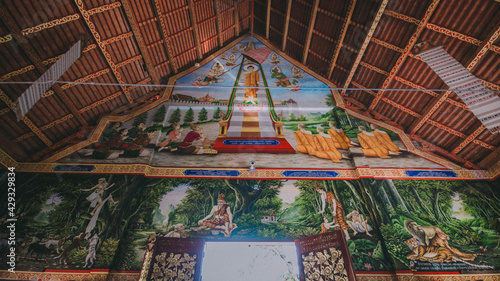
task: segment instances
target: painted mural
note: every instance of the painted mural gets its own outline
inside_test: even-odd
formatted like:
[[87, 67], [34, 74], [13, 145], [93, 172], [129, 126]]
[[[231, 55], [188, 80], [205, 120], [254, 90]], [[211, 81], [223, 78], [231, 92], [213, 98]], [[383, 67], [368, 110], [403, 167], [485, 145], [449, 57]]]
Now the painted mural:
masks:
[[375, 167], [445, 169], [443, 165], [425, 159], [409, 151], [398, 135], [375, 124], [366, 122], [350, 115], [336, 105], [328, 85], [317, 79], [314, 74], [302, 69], [299, 63], [285, 59], [281, 54], [252, 37], [248, 37], [226, 50], [221, 52], [208, 63], [187, 71], [177, 79], [169, 100], [151, 110], [123, 123], [109, 123], [99, 141], [59, 161], [69, 163], [142, 163], [157, 167], [248, 167], [249, 161], [254, 161], [256, 168], [346, 169], [354, 169], [358, 167]]
[[[487, 272], [500, 267], [500, 258], [496, 251], [500, 248], [500, 226], [499, 181], [429, 181], [376, 179], [325, 181], [321, 180], [284, 180], [149, 178], [138, 175], [17, 174], [15, 214], [16, 223], [15, 242], [16, 270], [43, 271], [49, 269], [85, 270], [92, 269], [109, 269], [125, 271], [140, 270], [147, 239], [152, 234], [169, 237], [186, 238], [199, 238], [228, 241], [246, 239], [295, 239], [335, 230], [344, 231], [356, 271], [378, 271], [411, 270], [424, 272], [474, 270]], [[1, 269], [7, 269], [7, 255], [10, 251], [8, 234], [1, 232]], [[2, 227], [6, 227], [10, 218], [4, 197], [2, 197], [1, 211]], [[1, 183], [7, 186], [6, 176]]]

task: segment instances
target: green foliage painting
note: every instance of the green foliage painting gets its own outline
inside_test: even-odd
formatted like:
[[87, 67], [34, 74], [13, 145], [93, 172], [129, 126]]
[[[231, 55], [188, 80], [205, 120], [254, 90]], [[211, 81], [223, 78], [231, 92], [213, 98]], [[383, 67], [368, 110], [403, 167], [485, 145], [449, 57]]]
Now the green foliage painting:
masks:
[[[121, 270], [140, 270], [147, 237], [153, 234], [171, 237], [209, 238], [218, 240], [245, 239], [296, 239], [339, 229], [346, 234], [348, 246], [356, 271], [376, 271], [409, 270], [426, 271], [489, 270], [500, 267], [500, 260], [495, 252], [500, 246], [500, 216], [499, 193], [495, 187], [498, 182], [476, 181], [421, 181], [374, 179], [327, 181], [317, 180], [199, 179], [166, 179], [129, 175], [18, 174], [17, 182], [19, 187], [16, 196], [18, 270], [31, 268], [44, 269], [78, 269], [101, 268]], [[1, 202], [1, 212], [4, 222], [7, 215], [7, 204]], [[2, 260], [6, 257], [3, 247]]]

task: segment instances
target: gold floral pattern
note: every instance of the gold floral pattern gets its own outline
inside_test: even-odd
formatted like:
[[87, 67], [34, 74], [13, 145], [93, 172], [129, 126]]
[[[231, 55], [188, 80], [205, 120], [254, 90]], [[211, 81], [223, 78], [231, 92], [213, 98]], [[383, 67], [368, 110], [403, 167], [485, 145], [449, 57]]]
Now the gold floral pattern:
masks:
[[190, 281], [194, 280], [195, 266], [197, 262], [197, 255], [193, 254], [192, 256], [187, 253], [179, 254], [163, 252], [155, 257], [155, 262], [153, 266], [153, 272], [152, 270], [151, 280], [178, 281]]
[[311, 252], [307, 255], [302, 255], [302, 261], [305, 279], [307, 281], [348, 281], [347, 273], [346, 269], [344, 265], [344, 261], [342, 256], [340, 250], [333, 248], [329, 248], [328, 250], [324, 249], [323, 251]]

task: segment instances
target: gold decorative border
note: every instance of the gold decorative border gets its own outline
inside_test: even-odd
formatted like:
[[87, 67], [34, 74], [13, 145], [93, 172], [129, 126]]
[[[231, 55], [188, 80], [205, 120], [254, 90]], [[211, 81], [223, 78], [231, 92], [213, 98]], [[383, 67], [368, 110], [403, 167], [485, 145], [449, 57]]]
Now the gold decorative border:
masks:
[[[16, 172], [39, 173], [55, 173], [54, 168], [57, 166], [93, 166], [93, 171], [70, 171], [64, 172], [58, 171], [57, 173], [106, 174], [137, 174], [149, 177], [178, 178], [248, 178], [265, 179], [301, 179], [346, 180], [355, 180], [363, 178], [417, 179], [454, 180], [489, 180], [490, 176], [487, 172], [480, 170], [452, 169], [421, 169], [357, 167], [354, 169], [323, 169], [319, 170], [305, 169], [273, 169], [263, 168], [251, 173], [247, 169], [239, 168], [206, 168], [184, 167], [154, 167], [147, 164], [102, 164], [80, 163], [18, 163], [10, 158], [6, 159], [11, 161], [9, 165], [3, 164], [6, 167], [16, 166]], [[456, 173], [456, 177], [435, 176], [421, 177], [411, 177], [406, 174], [407, 171], [424, 172], [435, 172], [450, 171]], [[284, 176], [283, 173], [287, 171], [301, 171], [305, 172], [318, 173], [317, 176]], [[219, 175], [210, 175], [209, 171], [225, 171], [238, 172], [239, 176]], [[336, 172], [338, 176], [324, 177], [319, 175], [321, 172], [332, 172]], [[200, 171], [200, 175], [184, 175], [187, 170]], [[4, 153], [0, 153], [0, 162], [4, 159], [2, 156], [9, 156]]]
[[[0, 150], [0, 163], [6, 167], [19, 166], [15, 171], [26, 172], [54, 173], [53, 168], [58, 165], [93, 165], [96, 169], [86, 173], [107, 174], [142, 174], [149, 177], [180, 177], [223, 178], [215, 176], [185, 176], [184, 171], [194, 169], [202, 171], [215, 170], [228, 170], [241, 172], [238, 178], [253, 178], [288, 179], [281, 174], [287, 170], [298, 170], [296, 169], [259, 169], [254, 173], [249, 173], [247, 169], [217, 168], [208, 168], [198, 169], [191, 167], [153, 167], [146, 164], [115, 164], [57, 163], [58, 160], [70, 155], [98, 141], [109, 122], [124, 122], [156, 107], [169, 100], [173, 90], [170, 86], [164, 90], [158, 100], [137, 109], [125, 116], [105, 116], [100, 119], [94, 131], [88, 139], [64, 149], [46, 159], [41, 163], [17, 163], [4, 152]], [[358, 167], [354, 169], [334, 170], [336, 169], [308, 170], [303, 171], [319, 172], [324, 171], [334, 171], [338, 173], [338, 177], [324, 178], [320, 179], [356, 179], [368, 177], [402, 179], [418, 179], [414, 177], [409, 177], [404, 173], [408, 170], [417, 171], [438, 171], [445, 170], [457, 173], [457, 178], [443, 178], [437, 177], [432, 179], [451, 179], [455, 180], [468, 179], [492, 179], [500, 175], [500, 165], [495, 165], [489, 171], [477, 170], [468, 170], [433, 154], [419, 150], [401, 128], [396, 127], [366, 116], [348, 108], [338, 90], [331, 90], [334, 99], [338, 106], [352, 116], [384, 128], [396, 133], [399, 137], [409, 152], [443, 166], [443, 169], [419, 169]], [[337, 87], [332, 82], [314, 72], [304, 65], [282, 52], [258, 34], [252, 35], [267, 47], [331, 88]], [[219, 55], [233, 47], [249, 36], [247, 33], [220, 50], [201, 61], [200, 65], [207, 64]], [[199, 67], [192, 67], [173, 76], [168, 81], [168, 85], [175, 85], [176, 80], [194, 71]], [[293, 179], [316, 179], [311, 177]]]

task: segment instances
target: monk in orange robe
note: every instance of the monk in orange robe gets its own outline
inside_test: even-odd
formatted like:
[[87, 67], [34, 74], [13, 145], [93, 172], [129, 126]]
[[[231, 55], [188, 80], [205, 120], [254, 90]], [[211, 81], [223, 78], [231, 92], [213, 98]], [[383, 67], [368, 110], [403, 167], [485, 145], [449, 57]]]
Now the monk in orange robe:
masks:
[[[303, 153], [306, 153], [312, 155], [316, 155], [316, 148], [312, 134], [310, 131], [305, 130], [305, 124], [299, 124], [298, 126], [299, 130], [294, 132], [294, 135], [298, 145], [296, 147], [297, 150]], [[312, 143], [310, 142], [312, 139]]]
[[373, 124], [370, 125], [373, 130], [371, 133], [373, 133], [382, 145], [390, 151], [396, 154], [401, 154], [399, 147], [395, 144], [392, 141], [390, 137], [387, 133], [387, 132], [380, 130], [378, 126], [377, 126]]
[[372, 133], [366, 131], [366, 127], [362, 126], [357, 127], [362, 132], [357, 135], [360, 143], [362, 147], [362, 152], [367, 156], [371, 156], [383, 158], [392, 158], [389, 156], [389, 150], [380, 143], [376, 136]]
[[324, 134], [324, 128], [320, 127], [317, 127], [317, 130], [318, 134], [314, 136], [317, 149], [326, 153], [333, 162], [339, 162], [341, 161], [339, 160], [343, 158], [343, 156], [338, 150], [335, 145], [334, 141], [332, 139], [329, 135]]
[[335, 143], [336, 148], [341, 149], [347, 150], [348, 148], [360, 144], [355, 143], [348, 138], [342, 128], [337, 128], [335, 122], [332, 121], [328, 123], [331, 128], [327, 130], [327, 132]]

